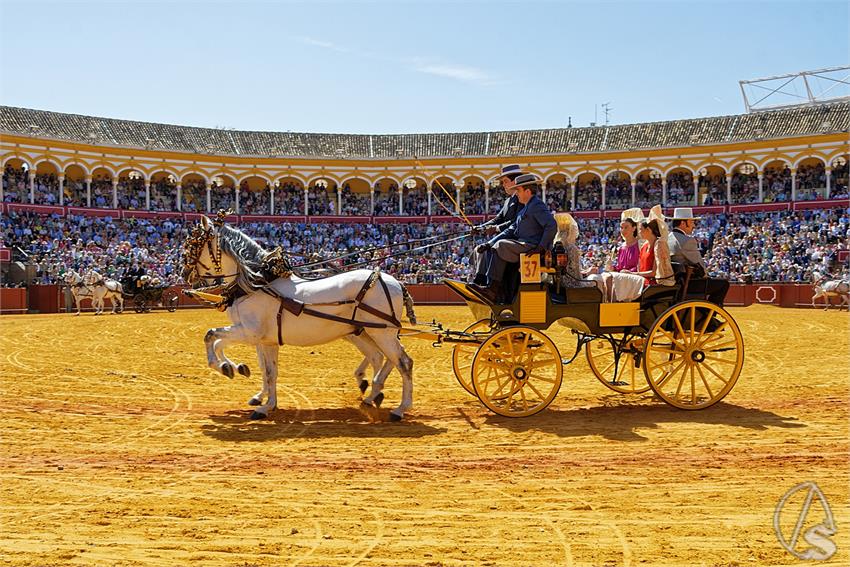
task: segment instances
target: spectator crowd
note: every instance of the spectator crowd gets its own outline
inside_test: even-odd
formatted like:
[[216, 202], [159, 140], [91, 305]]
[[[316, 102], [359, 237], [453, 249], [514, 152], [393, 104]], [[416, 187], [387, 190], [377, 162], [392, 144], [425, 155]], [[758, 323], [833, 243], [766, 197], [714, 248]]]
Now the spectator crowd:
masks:
[[[36, 284], [59, 283], [65, 271], [94, 269], [119, 281], [134, 264], [169, 284], [179, 283], [181, 245], [190, 226], [179, 219], [145, 219], [50, 215], [10, 212], [0, 220], [0, 246], [18, 251], [37, 267]], [[709, 216], [700, 221], [696, 234], [711, 272], [734, 281], [811, 282], [813, 272], [842, 273], [847, 268], [839, 264], [838, 251], [846, 250], [850, 229], [850, 215], [847, 208], [793, 212], [751, 213]], [[470, 237], [392, 257], [386, 257], [423, 244], [420, 239], [435, 237], [430, 243], [464, 230], [466, 226], [456, 223], [433, 224], [407, 223], [373, 224], [330, 223], [246, 222], [239, 227], [268, 249], [279, 246], [293, 256], [294, 263], [358, 252], [336, 267], [342, 268], [356, 264], [380, 265], [382, 269], [409, 283], [435, 283], [445, 277], [465, 279], [469, 270], [469, 257], [476, 242]], [[583, 267], [603, 266], [618, 245], [618, 219], [580, 221], [581, 232], [578, 243], [583, 252]], [[387, 251], [372, 248], [404, 243]]]

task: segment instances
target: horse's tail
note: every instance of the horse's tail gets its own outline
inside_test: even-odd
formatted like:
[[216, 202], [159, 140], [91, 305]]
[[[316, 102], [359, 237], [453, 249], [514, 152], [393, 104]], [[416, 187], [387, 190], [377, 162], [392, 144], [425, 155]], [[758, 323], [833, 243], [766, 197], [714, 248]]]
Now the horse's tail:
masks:
[[406, 287], [403, 283], [399, 282], [402, 290], [403, 296], [403, 301], [406, 315], [411, 324], [416, 324], [416, 318], [414, 310], [414, 302], [412, 297]]

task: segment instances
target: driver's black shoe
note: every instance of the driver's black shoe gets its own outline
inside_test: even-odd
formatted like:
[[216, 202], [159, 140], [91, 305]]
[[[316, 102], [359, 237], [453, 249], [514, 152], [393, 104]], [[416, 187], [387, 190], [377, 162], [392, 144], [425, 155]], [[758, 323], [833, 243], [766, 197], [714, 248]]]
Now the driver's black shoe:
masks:
[[492, 287], [485, 287], [474, 283], [467, 286], [471, 289], [476, 293], [489, 302], [494, 304], [498, 303], [499, 290]]

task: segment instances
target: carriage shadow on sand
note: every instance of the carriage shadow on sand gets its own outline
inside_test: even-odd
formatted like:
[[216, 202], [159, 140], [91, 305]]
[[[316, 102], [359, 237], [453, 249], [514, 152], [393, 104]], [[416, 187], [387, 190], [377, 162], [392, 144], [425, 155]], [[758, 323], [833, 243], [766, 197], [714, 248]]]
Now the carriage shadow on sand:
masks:
[[498, 427], [515, 432], [537, 431], [562, 437], [580, 437], [598, 435], [610, 440], [623, 441], [649, 441], [638, 431], [657, 429], [660, 424], [691, 424], [724, 425], [756, 431], [764, 431], [770, 428], [806, 428], [805, 424], [794, 417], [785, 417], [769, 411], [739, 406], [722, 402], [700, 411], [684, 411], [664, 405], [630, 405], [617, 403], [617, 396], [610, 396], [608, 405], [570, 409], [549, 409], [534, 416], [522, 419], [513, 419], [489, 414], [485, 421], [486, 426]]
[[210, 415], [212, 423], [202, 426], [203, 434], [222, 441], [243, 442], [260, 442], [278, 439], [299, 438], [335, 438], [339, 437], [362, 438], [418, 438], [436, 435], [446, 432], [445, 428], [428, 425], [414, 420], [401, 423], [389, 422], [389, 410], [362, 410], [355, 408], [319, 408], [309, 410], [287, 409], [277, 409], [265, 420], [247, 420], [249, 412], [243, 411], [229, 411], [222, 415]]

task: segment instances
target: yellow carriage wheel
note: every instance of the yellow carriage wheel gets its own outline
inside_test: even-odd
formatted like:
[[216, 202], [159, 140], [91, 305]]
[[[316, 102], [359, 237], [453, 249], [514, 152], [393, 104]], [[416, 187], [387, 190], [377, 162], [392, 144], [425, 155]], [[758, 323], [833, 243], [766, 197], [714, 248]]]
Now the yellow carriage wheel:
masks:
[[[455, 377], [462, 387], [471, 395], [476, 396], [472, 383], [471, 376], [471, 370], [474, 356], [481, 343], [456, 343], [452, 350], [452, 366]], [[492, 327], [489, 319], [482, 319], [465, 328], [463, 333], [475, 333], [481, 336], [482, 341], [490, 334]]]
[[744, 358], [744, 347], [741, 333], [734, 319], [724, 309], [705, 301], [687, 301], [669, 308], [654, 322], [647, 336], [642, 366], [647, 380], [653, 391], [667, 403], [681, 409], [693, 410], [707, 408], [724, 398], [734, 386], [742, 370]]
[[509, 417], [523, 417], [533, 415], [544, 409], [553, 401], [559, 390], [562, 379], [562, 366], [560, 354], [554, 343], [542, 332], [529, 327], [515, 326], [496, 331], [479, 347], [473, 359], [472, 370], [472, 383], [476, 394], [486, 407], [497, 414]]
[[[634, 355], [630, 349], [625, 348], [621, 351], [619, 359], [615, 364], [615, 350], [611, 343], [603, 338], [588, 342], [585, 346], [586, 356], [591, 370], [598, 380], [610, 389], [623, 394], [640, 394], [648, 391], [650, 387], [640, 367], [636, 367]], [[614, 337], [616, 343], [620, 344], [621, 337]]]

